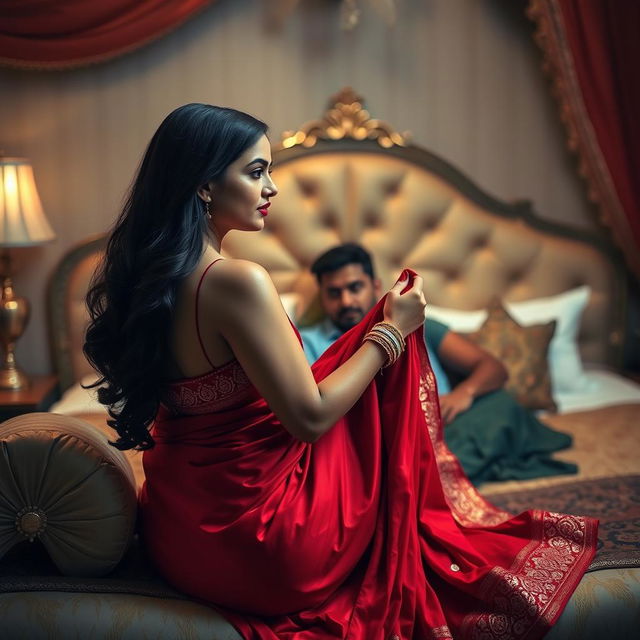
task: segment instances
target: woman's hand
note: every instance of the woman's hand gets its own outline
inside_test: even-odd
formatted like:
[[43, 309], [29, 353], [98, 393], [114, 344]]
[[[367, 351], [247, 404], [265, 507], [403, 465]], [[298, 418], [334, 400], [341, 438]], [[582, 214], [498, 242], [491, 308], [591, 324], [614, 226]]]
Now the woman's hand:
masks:
[[401, 333], [405, 337], [424, 324], [426, 304], [423, 291], [423, 279], [416, 274], [410, 289], [401, 295], [408, 283], [408, 279], [399, 280], [389, 291], [383, 308], [384, 320], [394, 325]]

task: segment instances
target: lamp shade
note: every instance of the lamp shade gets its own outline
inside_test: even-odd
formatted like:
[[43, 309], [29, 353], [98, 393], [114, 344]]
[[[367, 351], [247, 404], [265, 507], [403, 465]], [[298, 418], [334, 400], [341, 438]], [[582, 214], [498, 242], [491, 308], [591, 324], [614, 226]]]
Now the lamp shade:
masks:
[[55, 234], [46, 219], [36, 187], [30, 162], [24, 158], [0, 157], [0, 247], [24, 247], [42, 244], [55, 238]]

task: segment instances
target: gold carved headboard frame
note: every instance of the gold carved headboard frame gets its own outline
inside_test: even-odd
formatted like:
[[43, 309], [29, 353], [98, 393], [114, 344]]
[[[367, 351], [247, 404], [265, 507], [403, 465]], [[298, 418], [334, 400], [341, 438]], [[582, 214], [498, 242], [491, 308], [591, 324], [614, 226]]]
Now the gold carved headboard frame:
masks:
[[[255, 234], [231, 232], [224, 241], [227, 255], [255, 260], [269, 270], [279, 292], [298, 292], [307, 307], [314, 297], [317, 287], [307, 268], [321, 252], [341, 242], [357, 241], [370, 250], [384, 286], [389, 287], [404, 266], [413, 268], [424, 276], [427, 298], [433, 304], [467, 310], [484, 308], [493, 296], [517, 300], [553, 295], [586, 283], [592, 288], [592, 296], [584, 315], [579, 341], [584, 358], [595, 363], [620, 363], [626, 308], [626, 276], [617, 251], [600, 237], [536, 217], [529, 201], [507, 203], [490, 196], [451, 164], [431, 152], [410, 144], [407, 133], [400, 133], [383, 121], [371, 118], [361, 98], [348, 88], [331, 98], [329, 109], [321, 119], [309, 122], [296, 131], [286, 132], [274, 150], [274, 176], [280, 192], [274, 201], [264, 231]], [[51, 281], [49, 302], [53, 356], [63, 390], [89, 369], [81, 354], [83, 301], [89, 276], [104, 246], [104, 237], [97, 237], [66, 254]]]

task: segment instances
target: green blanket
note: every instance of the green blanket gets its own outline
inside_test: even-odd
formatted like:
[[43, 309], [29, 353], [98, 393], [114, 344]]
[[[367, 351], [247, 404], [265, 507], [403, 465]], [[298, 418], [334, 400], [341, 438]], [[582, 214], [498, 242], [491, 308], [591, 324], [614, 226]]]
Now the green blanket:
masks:
[[577, 473], [576, 465], [551, 458], [552, 453], [569, 447], [573, 443], [570, 435], [554, 430], [539, 421], [531, 412], [519, 405], [507, 391], [499, 390], [477, 398], [470, 409], [456, 417], [444, 430], [445, 441], [452, 452], [457, 456], [470, 480], [476, 485], [489, 481], [528, 479], [545, 476]]

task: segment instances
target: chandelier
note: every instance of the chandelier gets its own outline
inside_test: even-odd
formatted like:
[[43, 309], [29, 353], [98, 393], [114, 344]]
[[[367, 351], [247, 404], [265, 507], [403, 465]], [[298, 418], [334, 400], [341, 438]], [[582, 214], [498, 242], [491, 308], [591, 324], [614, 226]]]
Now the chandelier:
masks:
[[[357, 0], [341, 0], [341, 27], [345, 30], [349, 31], [355, 28], [359, 23], [361, 11], [359, 5], [362, 3]], [[369, 4], [372, 5], [379, 15], [386, 21], [389, 26], [394, 26], [396, 18], [396, 0], [369, 0]]]
[[[390, 27], [394, 25], [396, 20], [396, 7], [398, 0], [337, 0], [340, 5], [340, 27], [346, 31], [351, 31], [359, 24], [362, 11], [362, 5], [367, 4], [372, 7], [375, 11]], [[268, 22], [271, 26], [280, 27], [294, 10], [304, 0], [268, 0]], [[327, 5], [331, 4], [335, 5], [336, 0], [323, 0]]]

